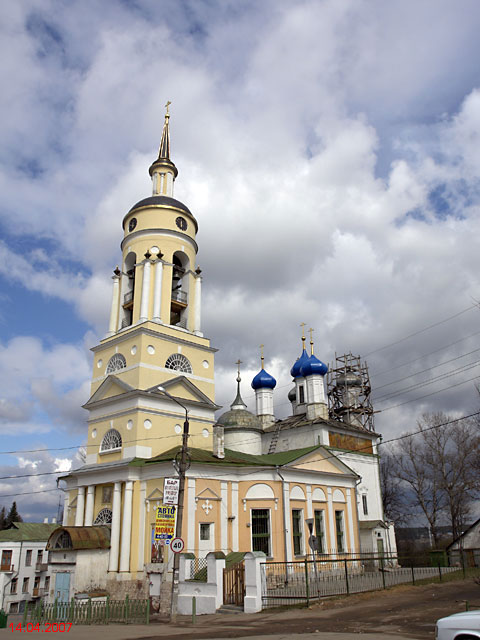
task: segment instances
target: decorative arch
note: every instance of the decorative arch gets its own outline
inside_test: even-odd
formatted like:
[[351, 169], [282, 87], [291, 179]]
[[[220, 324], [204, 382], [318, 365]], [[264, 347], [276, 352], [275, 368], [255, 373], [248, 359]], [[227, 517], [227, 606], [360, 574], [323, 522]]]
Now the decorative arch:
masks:
[[118, 353], [112, 356], [108, 362], [106, 369], [106, 375], [110, 374], [116, 371], [121, 369], [126, 368], [126, 359], [122, 354]]
[[272, 489], [269, 485], [263, 483], [259, 483], [254, 485], [249, 488], [246, 495], [246, 499], [274, 499], [274, 493]]
[[98, 514], [94, 522], [94, 525], [110, 525], [112, 522], [112, 510], [108, 508], [103, 508]]
[[305, 500], [305, 495], [303, 490], [298, 484], [291, 489], [290, 494], [290, 500]]
[[115, 450], [121, 448], [122, 444], [122, 439], [120, 433], [115, 429], [110, 429], [105, 435], [103, 439], [100, 447], [100, 451], [106, 451]]
[[173, 369], [185, 373], [193, 373], [192, 365], [188, 359], [183, 354], [175, 353], [168, 357], [165, 363], [165, 367], [169, 369]]
[[326, 497], [324, 492], [321, 488], [317, 487], [318, 488], [315, 488], [312, 494], [312, 499], [313, 501], [326, 502]]
[[339, 489], [335, 489], [335, 490], [333, 493], [333, 502], [341, 502], [345, 503], [346, 501], [344, 493]]
[[53, 549], [72, 549], [73, 545], [72, 540], [70, 535], [66, 530], [62, 530], [56, 539], [53, 544]]

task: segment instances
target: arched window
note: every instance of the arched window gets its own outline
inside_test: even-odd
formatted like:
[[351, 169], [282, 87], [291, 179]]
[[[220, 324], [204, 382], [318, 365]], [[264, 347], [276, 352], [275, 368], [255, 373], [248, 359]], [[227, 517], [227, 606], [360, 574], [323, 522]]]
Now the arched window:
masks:
[[94, 522], [94, 525], [108, 525], [112, 523], [112, 510], [107, 508], [103, 508], [98, 514]]
[[125, 357], [121, 354], [116, 353], [112, 356], [109, 361], [106, 368], [106, 373], [107, 375], [121, 369], [126, 368], [126, 361]]
[[100, 451], [107, 451], [121, 448], [122, 444], [122, 439], [120, 433], [114, 429], [110, 429], [105, 435], [103, 439], [101, 444]]
[[62, 531], [60, 535], [57, 538], [54, 544], [54, 548], [57, 549], [69, 549], [73, 548], [72, 540], [71, 539], [70, 534], [66, 531]]
[[165, 364], [166, 368], [172, 369], [187, 373], [193, 373], [191, 363], [184, 355], [176, 353], [178, 354], [173, 354], [168, 357]]

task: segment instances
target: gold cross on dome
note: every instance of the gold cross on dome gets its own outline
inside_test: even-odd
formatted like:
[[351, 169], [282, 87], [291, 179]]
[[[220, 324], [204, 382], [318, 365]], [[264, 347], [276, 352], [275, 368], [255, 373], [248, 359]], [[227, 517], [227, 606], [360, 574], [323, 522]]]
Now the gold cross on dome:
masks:
[[314, 346], [313, 337], [313, 333], [314, 329], [312, 328], [309, 329], [310, 337], [311, 353], [313, 356], [313, 344]]

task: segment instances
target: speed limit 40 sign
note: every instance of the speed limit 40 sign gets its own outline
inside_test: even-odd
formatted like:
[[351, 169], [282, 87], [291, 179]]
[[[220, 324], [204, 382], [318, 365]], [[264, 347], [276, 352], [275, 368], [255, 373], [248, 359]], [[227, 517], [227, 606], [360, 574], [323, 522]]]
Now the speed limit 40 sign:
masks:
[[170, 546], [171, 550], [175, 553], [180, 553], [183, 551], [184, 547], [184, 542], [182, 538], [175, 538], [171, 541]]

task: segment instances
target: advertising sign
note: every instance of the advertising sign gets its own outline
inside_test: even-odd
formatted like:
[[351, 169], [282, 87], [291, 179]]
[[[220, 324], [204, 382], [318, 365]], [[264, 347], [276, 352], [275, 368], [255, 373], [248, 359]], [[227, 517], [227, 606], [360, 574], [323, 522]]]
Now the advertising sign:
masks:
[[178, 498], [180, 482], [180, 478], [164, 478], [164, 490], [163, 503], [167, 505], [178, 505]]
[[163, 504], [156, 508], [155, 532], [154, 536], [156, 540], [164, 541], [165, 544], [170, 544], [170, 542], [175, 536], [176, 514], [176, 506]]

